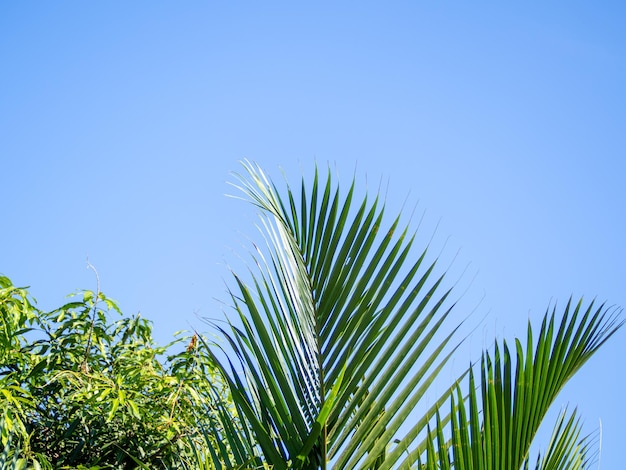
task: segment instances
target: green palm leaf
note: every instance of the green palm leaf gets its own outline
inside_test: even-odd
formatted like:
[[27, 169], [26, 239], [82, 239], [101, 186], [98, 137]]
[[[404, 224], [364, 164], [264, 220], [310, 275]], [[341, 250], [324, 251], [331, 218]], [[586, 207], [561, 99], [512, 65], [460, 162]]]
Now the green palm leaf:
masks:
[[[525, 342], [516, 339], [514, 360], [506, 342], [482, 355], [478, 387], [470, 366], [467, 397], [460, 392], [465, 373], [425, 407], [425, 398], [457, 347], [457, 326], [445, 326], [451, 310], [449, 291], [442, 288], [443, 275], [435, 275], [435, 262], [427, 262], [427, 249], [414, 258], [412, 253], [414, 238], [396, 217], [384, 231], [384, 206], [378, 197], [356, 201], [354, 180], [343, 198], [329, 174], [322, 184], [316, 171], [310, 191], [302, 181], [299, 195], [287, 186], [285, 198], [259, 168], [245, 161], [246, 177], [240, 177], [239, 190], [260, 209], [262, 230], [268, 249], [256, 248], [250, 284], [234, 273], [237, 289], [231, 293], [236, 318], [220, 329], [229, 344], [223, 364], [214, 356], [229, 386], [236, 410], [230, 415], [239, 426], [220, 425], [232, 446], [239, 449], [231, 466], [269, 466], [276, 469], [380, 469], [401, 468], [510, 470], [530, 467], [530, 447], [547, 411], [566, 382], [622, 324], [615, 309], [568, 304], [557, 322], [555, 309], [546, 315], [535, 343], [530, 324]], [[580, 437], [581, 426], [574, 413], [560, 415], [546, 455], [537, 457], [536, 469], [587, 468], [593, 457], [590, 439]], [[449, 405], [450, 413], [441, 415]]]
[[[446, 442], [441, 424], [430, 435], [430, 439], [438, 442], [443, 450], [436, 452], [431, 448], [427, 455], [428, 468], [445, 468], [451, 462], [456, 470], [475, 469], [507, 470], [529, 468], [531, 444], [549, 408], [565, 384], [597, 350], [624, 323], [618, 320], [618, 311], [601, 306], [595, 309], [593, 302], [584, 309], [581, 300], [577, 305], [567, 304], [558, 327], [555, 323], [556, 309], [545, 315], [536, 345], [533, 341], [533, 331], [529, 323], [525, 349], [516, 339], [516, 360], [512, 361], [507, 342], [503, 342], [503, 355], [496, 344], [493, 354], [483, 353], [480, 370], [480, 386], [476, 389], [473, 371], [469, 376], [469, 396], [465, 401], [459, 389], [452, 403], [451, 438]], [[573, 412], [568, 418], [564, 412], [559, 416], [546, 456], [537, 460], [537, 469], [565, 470], [575, 468], [588, 468], [592, 461], [588, 438], [580, 438], [580, 425]]]
[[[248, 175], [240, 180], [240, 190], [261, 210], [263, 231], [269, 250], [257, 249], [251, 286], [235, 275], [238, 290], [231, 295], [238, 318], [222, 331], [239, 362], [220, 365], [229, 383], [237, 410], [256, 440], [260, 457], [274, 468], [390, 468], [406, 457], [407, 450], [426, 449], [425, 427], [455, 388], [446, 389], [420, 420], [408, 422], [411, 412], [424, 403], [426, 394], [455, 349], [455, 329], [445, 335], [441, 330], [452, 308], [446, 305], [449, 292], [441, 288], [442, 276], [434, 277], [434, 263], [426, 263], [426, 251], [416, 258], [411, 257], [413, 238], [397, 217], [386, 231], [382, 231], [384, 206], [377, 197], [354, 203], [354, 182], [343, 199], [329, 175], [322, 186], [316, 172], [310, 192], [302, 182], [299, 198], [289, 187], [284, 200], [272, 183], [259, 168], [244, 162]], [[400, 443], [392, 449], [390, 442]]]
[[537, 470], [557, 470], [561, 469], [578, 470], [589, 468], [594, 461], [596, 454], [593, 450], [594, 441], [591, 439], [593, 435], [581, 436], [582, 425], [574, 410], [568, 417], [567, 410], [564, 410], [559, 416], [556, 424], [546, 453], [543, 457], [539, 456], [536, 466]]

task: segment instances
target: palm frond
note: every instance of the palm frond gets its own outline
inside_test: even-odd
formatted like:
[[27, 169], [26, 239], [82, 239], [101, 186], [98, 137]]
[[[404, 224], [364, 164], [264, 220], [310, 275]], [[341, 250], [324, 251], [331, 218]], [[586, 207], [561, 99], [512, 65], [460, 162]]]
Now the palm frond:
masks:
[[[240, 189], [261, 211], [263, 232], [269, 249], [257, 249], [251, 285], [235, 274], [237, 289], [231, 296], [238, 319], [232, 321], [229, 330], [221, 329], [240, 363], [221, 367], [227, 377], [238, 412], [245, 419], [265, 459], [273, 468], [392, 468], [407, 450], [427, 446], [423, 438], [429, 418], [407, 423], [413, 409], [424, 404], [426, 394], [456, 347], [454, 327], [446, 334], [442, 328], [452, 309], [440, 275], [435, 276], [435, 262], [426, 263], [427, 249], [414, 258], [411, 254], [415, 236], [400, 226], [400, 216], [383, 232], [384, 206], [378, 197], [355, 202], [354, 180], [343, 199], [330, 174], [322, 185], [316, 172], [310, 192], [302, 181], [299, 198], [288, 186], [285, 199], [261, 169], [245, 161], [246, 177], [240, 177]], [[436, 403], [443, 403], [455, 388], [444, 389]], [[394, 440], [400, 443], [400, 452], [388, 445]], [[433, 417], [438, 406], [430, 406], [428, 413]]]
[[[483, 354], [480, 369], [480, 385], [476, 388], [473, 370], [469, 376], [469, 393], [466, 401], [459, 388], [452, 403], [450, 427], [451, 439], [442, 446], [451, 452], [428, 450], [428, 467], [445, 468], [450, 458], [455, 469], [485, 469], [504, 470], [528, 468], [531, 444], [548, 410], [563, 387], [574, 374], [623, 323], [619, 318], [619, 311], [602, 306], [595, 308], [593, 301], [585, 309], [581, 300], [574, 306], [569, 301], [561, 317], [560, 324], [556, 325], [556, 307], [544, 316], [536, 346], [533, 341], [533, 331], [529, 323], [525, 349], [520, 340], [516, 339], [516, 361], [512, 361], [508, 345], [504, 340], [502, 351], [497, 344], [492, 355], [487, 352]], [[563, 413], [556, 424], [552, 440], [545, 457], [537, 461], [537, 469], [554, 469], [587, 468], [592, 460], [588, 439], [580, 439], [580, 426], [573, 413], [567, 418]], [[439, 425], [429, 436], [441, 444], [443, 431]]]
[[[556, 307], [546, 313], [536, 341], [529, 323], [526, 341], [515, 340], [515, 360], [506, 342], [483, 354], [477, 387], [472, 366], [468, 369], [468, 395], [462, 396], [462, 383], [467, 373], [463, 373], [432, 400], [425, 398], [433, 394], [435, 381], [457, 348], [458, 325], [447, 326], [452, 308], [442, 274], [436, 274], [436, 261], [428, 261], [428, 248], [413, 256], [415, 236], [395, 217], [383, 231], [385, 207], [378, 196], [356, 200], [354, 179], [343, 198], [330, 173], [322, 183], [316, 170], [310, 191], [303, 180], [298, 195], [288, 186], [284, 197], [259, 167], [244, 161], [247, 176], [240, 176], [238, 189], [259, 209], [266, 248], [255, 247], [249, 283], [235, 273], [236, 290], [230, 292], [236, 316], [221, 330], [232, 352], [223, 365], [214, 357], [226, 379], [246, 438], [242, 447], [253, 455], [255, 462], [277, 469], [378, 469], [405, 468], [506, 470], [528, 468], [531, 444], [547, 412], [565, 383], [622, 324], [616, 309], [568, 303], [557, 322]], [[560, 416], [547, 454], [536, 461], [539, 469], [586, 468], [593, 457], [591, 442], [580, 436], [580, 425], [573, 414]], [[246, 463], [242, 453], [237, 463]], [[441, 414], [448, 404], [451, 412]], [[419, 407], [422, 416], [413, 415]]]
[[569, 416], [566, 409], [559, 414], [547, 451], [544, 456], [538, 456], [536, 470], [557, 470], [561, 469], [576, 470], [580, 470], [588, 468], [595, 463], [595, 459], [597, 455], [594, 445], [593, 433], [589, 435], [581, 436], [582, 428], [579, 416], [577, 417], [575, 409]]

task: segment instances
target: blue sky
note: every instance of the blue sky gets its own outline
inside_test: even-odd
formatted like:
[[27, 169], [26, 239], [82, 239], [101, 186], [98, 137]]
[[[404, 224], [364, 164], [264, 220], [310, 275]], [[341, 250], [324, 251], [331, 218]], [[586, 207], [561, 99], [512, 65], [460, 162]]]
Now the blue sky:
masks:
[[[0, 6], [0, 196], [3, 202], [0, 271], [19, 285], [28, 285], [43, 308], [57, 307], [71, 291], [95, 287], [94, 274], [85, 268], [87, 258], [98, 270], [103, 290], [129, 314], [139, 312], [154, 321], [157, 339], [165, 343], [176, 330], [203, 326], [196, 316], [220, 317], [231, 265], [250, 248], [248, 238], [258, 239], [253, 208], [223, 195], [234, 192], [227, 184], [243, 157], [257, 162], [279, 181], [284, 172], [295, 185], [302, 174], [310, 176], [314, 163], [332, 167], [346, 183], [353, 176], [374, 191], [382, 180], [390, 213], [417, 205], [416, 213], [424, 216], [425, 233], [434, 235], [470, 280], [466, 303], [484, 323], [472, 338], [474, 345], [525, 333], [526, 320], [540, 317], [551, 302], [563, 305], [570, 295], [626, 306], [625, 194], [626, 154], [626, 7], [618, 2], [504, 6], [495, 3], [441, 5], [430, 2], [326, 2], [314, 4], [233, 2], [219, 6], [209, 2], [57, 2], [3, 2]], [[561, 394], [557, 404], [577, 403], [589, 430], [603, 422], [602, 469], [620, 468], [626, 413], [621, 399], [624, 382], [625, 332], [620, 332]]]

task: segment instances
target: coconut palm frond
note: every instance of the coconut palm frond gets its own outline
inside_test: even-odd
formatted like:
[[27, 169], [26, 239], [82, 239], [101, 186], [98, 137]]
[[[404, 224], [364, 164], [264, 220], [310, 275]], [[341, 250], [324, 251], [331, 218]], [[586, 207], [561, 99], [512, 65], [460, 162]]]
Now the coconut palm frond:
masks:
[[[409, 423], [408, 418], [418, 405], [424, 406], [426, 394], [455, 349], [455, 328], [444, 334], [442, 328], [450, 312], [449, 291], [442, 288], [442, 275], [435, 276], [435, 262], [427, 262], [427, 250], [412, 258], [413, 237], [397, 216], [383, 232], [384, 206], [378, 198], [355, 201], [354, 181], [343, 198], [329, 175], [323, 185], [316, 171], [310, 192], [303, 181], [299, 197], [288, 187], [286, 198], [281, 198], [275, 186], [258, 167], [246, 162], [247, 177], [241, 177], [239, 187], [250, 201], [261, 210], [263, 231], [269, 250], [257, 249], [251, 286], [235, 275], [238, 290], [231, 295], [238, 318], [222, 331], [239, 362], [221, 366], [230, 385], [239, 415], [244, 417], [265, 461], [275, 468], [391, 468], [402, 458], [408, 448], [425, 446], [424, 436], [427, 423], [454, 390], [454, 385], [440, 393], [435, 405], [430, 402], [424, 419]], [[399, 442], [393, 449], [388, 443]]]
[[[617, 311], [603, 306], [595, 307], [593, 302], [585, 308], [582, 300], [575, 305], [569, 302], [561, 316], [560, 324], [556, 320], [556, 307], [544, 316], [536, 346], [533, 342], [533, 331], [529, 323], [525, 349], [520, 340], [516, 340], [516, 360], [512, 361], [510, 349], [504, 340], [502, 350], [496, 345], [493, 354], [483, 353], [480, 369], [480, 385], [476, 387], [473, 371], [469, 376], [469, 392], [466, 400], [459, 388], [452, 403], [452, 416], [450, 422], [450, 441], [445, 440], [443, 427], [439, 425], [430, 434], [430, 439], [440, 444], [440, 449], [436, 451], [433, 444], [427, 455], [428, 468], [447, 468], [450, 464], [455, 470], [474, 469], [520, 469], [529, 467], [531, 444], [548, 410], [565, 384], [574, 374], [622, 324]], [[568, 416], [564, 411], [557, 421], [548, 450], [543, 458], [538, 458], [536, 469], [564, 470], [575, 468], [588, 468], [593, 459], [591, 442], [588, 437], [580, 438], [580, 424], [573, 413]]]

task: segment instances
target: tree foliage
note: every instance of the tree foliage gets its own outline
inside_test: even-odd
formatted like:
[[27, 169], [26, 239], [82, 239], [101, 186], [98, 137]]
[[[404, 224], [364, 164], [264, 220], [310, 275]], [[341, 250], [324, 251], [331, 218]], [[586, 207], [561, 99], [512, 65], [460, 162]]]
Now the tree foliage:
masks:
[[213, 436], [219, 431], [215, 420], [216, 406], [226, 399], [225, 390], [206, 351], [206, 343], [195, 336], [186, 336], [165, 347], [154, 345], [150, 322], [140, 316], [124, 317], [115, 303], [103, 294], [86, 291], [74, 296], [72, 301], [50, 312], [39, 311], [25, 289], [16, 288], [7, 277], [0, 277], [0, 392], [3, 396], [0, 406], [4, 421], [2, 441], [20, 449], [18, 458], [50, 468], [178, 468], [197, 460], [193, 450], [215, 444]]
[[[298, 193], [289, 187], [282, 193], [260, 168], [245, 161], [246, 176], [240, 176], [238, 188], [260, 212], [267, 249], [256, 248], [250, 283], [235, 273], [236, 288], [231, 295], [237, 318], [220, 330], [230, 345], [228, 361], [216, 361], [227, 381], [239, 415], [244, 417], [256, 464], [281, 469], [343, 469], [438, 468], [508, 470], [529, 467], [529, 448], [548, 408], [566, 382], [621, 325], [615, 310], [578, 304], [571, 315], [569, 304], [559, 320], [556, 310], [544, 323], [536, 345], [529, 325], [527, 340], [516, 340], [516, 356], [513, 360], [505, 342], [503, 358], [497, 346], [493, 355], [485, 352], [481, 364], [469, 367], [446, 387], [432, 387], [461, 340], [455, 337], [459, 325], [448, 320], [453, 306], [442, 274], [436, 274], [436, 259], [428, 260], [428, 246], [413, 254], [415, 236], [394, 217], [385, 229], [384, 206], [378, 196], [356, 200], [354, 180], [343, 196], [329, 173], [324, 183], [316, 172], [309, 186], [303, 179]], [[580, 427], [572, 413], [559, 419], [547, 455], [537, 461], [537, 468], [568, 469], [574, 461], [580, 468], [589, 468], [589, 441], [580, 437]], [[477, 389], [474, 377], [476, 369], [482, 380]], [[243, 464], [243, 459], [232, 461], [233, 465]]]
[[150, 322], [140, 316], [124, 317], [115, 303], [99, 291], [77, 293], [70, 302], [50, 312], [40, 311], [26, 289], [14, 287], [8, 278], [0, 277], [0, 470], [31, 467], [42, 468], [302, 469], [345, 469], [512, 470], [516, 469], [561, 470], [590, 468], [595, 456], [594, 441], [584, 433], [577, 412], [565, 410], [557, 417], [552, 438], [543, 454], [531, 455], [537, 432], [562, 387], [622, 325], [621, 310], [581, 301], [547, 311], [537, 336], [530, 323], [525, 338], [497, 344], [446, 384], [444, 369], [463, 341], [452, 315], [451, 290], [428, 247], [416, 247], [416, 234], [396, 216], [388, 220], [380, 196], [358, 198], [354, 180], [343, 194], [329, 172], [324, 182], [317, 171], [309, 185], [303, 179], [298, 190], [280, 191], [259, 167], [245, 161], [246, 174], [238, 181], [245, 198], [259, 209], [267, 247], [256, 245], [248, 277], [235, 273], [231, 297], [234, 314], [214, 326], [225, 342], [215, 345], [198, 335], [182, 336], [166, 347], [154, 344]]

